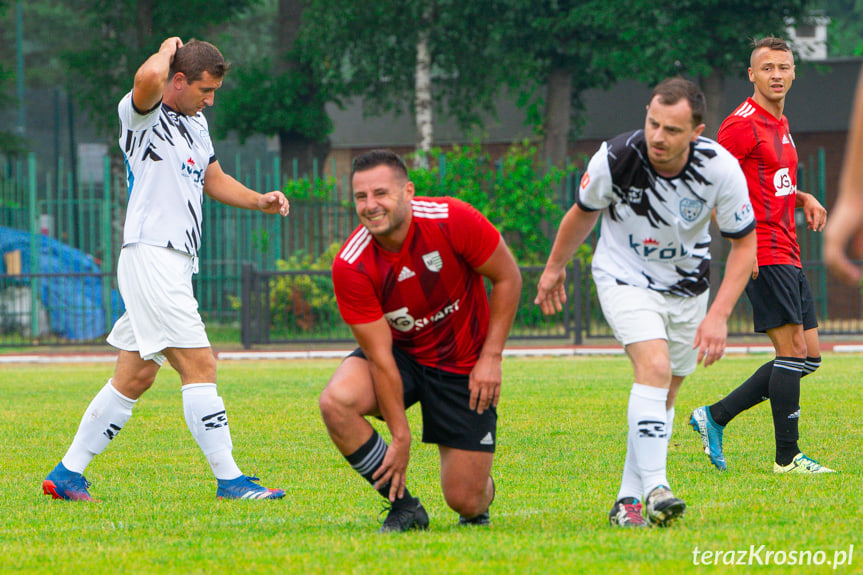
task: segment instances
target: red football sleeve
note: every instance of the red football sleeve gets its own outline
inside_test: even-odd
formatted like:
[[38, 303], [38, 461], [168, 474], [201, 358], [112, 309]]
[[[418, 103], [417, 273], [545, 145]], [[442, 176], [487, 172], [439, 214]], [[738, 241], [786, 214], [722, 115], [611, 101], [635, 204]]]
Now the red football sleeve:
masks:
[[723, 123], [717, 135], [717, 142], [731, 153], [741, 163], [751, 152], [755, 143], [750, 122], [738, 120], [733, 116], [728, 120], [736, 120]]
[[463, 257], [470, 267], [475, 269], [485, 263], [493, 253], [499, 243], [501, 235], [491, 222], [477, 210], [465, 202], [454, 198], [450, 200], [449, 220], [449, 226], [452, 244], [455, 251]]
[[369, 276], [351, 267], [337, 257], [332, 270], [334, 289], [340, 314], [345, 322], [350, 325], [367, 323], [378, 320], [383, 314], [375, 289]]

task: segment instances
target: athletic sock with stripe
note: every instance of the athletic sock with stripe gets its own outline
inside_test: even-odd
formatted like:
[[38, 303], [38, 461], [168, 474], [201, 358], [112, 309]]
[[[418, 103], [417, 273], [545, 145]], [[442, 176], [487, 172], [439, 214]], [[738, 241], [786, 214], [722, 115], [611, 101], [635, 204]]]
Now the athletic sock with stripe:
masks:
[[776, 445], [776, 462], [781, 465], [788, 465], [800, 450], [797, 443], [799, 436], [798, 425], [800, 414], [800, 381], [805, 362], [804, 358], [786, 357], [776, 357], [774, 363], [769, 385], [769, 394], [773, 419]]
[[[369, 440], [353, 453], [345, 456], [346, 459], [353, 469], [356, 471], [373, 486], [377, 482], [372, 477], [376, 471], [380, 468], [387, 450], [388, 446], [385, 440], [373, 428], [373, 433]], [[390, 482], [388, 482], [377, 490], [385, 499], [389, 499]], [[395, 501], [396, 505], [400, 501], [411, 499], [411, 495], [406, 487], [403, 496]]]

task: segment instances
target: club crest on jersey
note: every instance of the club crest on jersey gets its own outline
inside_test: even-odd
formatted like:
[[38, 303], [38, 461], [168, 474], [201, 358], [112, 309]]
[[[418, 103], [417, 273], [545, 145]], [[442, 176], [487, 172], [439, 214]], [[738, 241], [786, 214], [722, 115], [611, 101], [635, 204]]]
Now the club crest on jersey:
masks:
[[183, 176], [187, 178], [191, 178], [195, 184], [200, 184], [203, 180], [204, 170], [197, 167], [197, 165], [193, 158], [189, 157], [186, 161], [182, 162], [180, 169]]
[[690, 222], [696, 221], [703, 209], [703, 202], [697, 199], [685, 198], [681, 198], [679, 207], [681, 216], [687, 221]]
[[790, 195], [796, 192], [796, 186], [793, 185], [788, 168], [781, 168], [775, 172], [773, 179], [773, 183], [776, 191], [775, 196], [778, 197]]
[[423, 255], [422, 258], [428, 270], [432, 272], [438, 272], [442, 269], [443, 263], [442, 259], [438, 250]]
[[403, 307], [384, 314], [384, 317], [392, 328], [402, 332], [409, 332], [414, 326], [415, 320], [408, 312], [408, 307]]

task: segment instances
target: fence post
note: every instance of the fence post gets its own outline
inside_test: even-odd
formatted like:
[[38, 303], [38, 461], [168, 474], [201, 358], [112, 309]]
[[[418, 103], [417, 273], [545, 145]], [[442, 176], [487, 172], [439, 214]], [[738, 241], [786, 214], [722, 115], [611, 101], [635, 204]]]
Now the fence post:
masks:
[[241, 339], [244, 349], [250, 349], [252, 344], [251, 323], [252, 289], [252, 277], [254, 273], [254, 268], [252, 264], [246, 263], [242, 264], [241, 281]]
[[[817, 167], [817, 186], [815, 192], [816, 197], [822, 205], [826, 205], [826, 175], [825, 171], [826, 157], [824, 146], [817, 149], [818, 160]], [[819, 275], [818, 287], [821, 294], [819, 305], [821, 317], [824, 321], [829, 317], [828, 308], [828, 297], [827, 274], [825, 268]], [[823, 236], [819, 233], [816, 237], [817, 254], [823, 254]]]
[[110, 329], [113, 317], [111, 289], [111, 277], [107, 272], [113, 267], [113, 260], [111, 231], [112, 227], [111, 190], [112, 186], [111, 175], [110, 157], [106, 155], [104, 162], [104, 176], [102, 205], [101, 248], [102, 293], [103, 308], [105, 312], [105, 322], [106, 332]]
[[582, 283], [581, 276], [581, 261], [576, 258], [572, 264], [572, 272], [573, 292], [570, 305], [572, 306], [572, 323], [574, 331], [573, 338], [574, 345], [580, 345], [583, 343], [582, 334], [582, 308], [581, 304], [582, 298], [582, 291], [581, 287]]
[[36, 169], [36, 159], [35, 154], [30, 152], [27, 159], [28, 171], [27, 185], [28, 189], [28, 208], [30, 219], [30, 253], [29, 264], [31, 303], [30, 323], [31, 327], [31, 338], [39, 339], [38, 306], [40, 295], [38, 276], [41, 272], [42, 239], [38, 223], [39, 217], [38, 211]]
[[[275, 253], [275, 257], [276, 261], [282, 259], [282, 255], [284, 240], [284, 234], [283, 230], [286, 224], [282, 223], [281, 218], [276, 218], [276, 222]], [[273, 157], [273, 190], [283, 191], [282, 187], [281, 176], [280, 157], [278, 154]], [[289, 197], [287, 201], [291, 201]]]

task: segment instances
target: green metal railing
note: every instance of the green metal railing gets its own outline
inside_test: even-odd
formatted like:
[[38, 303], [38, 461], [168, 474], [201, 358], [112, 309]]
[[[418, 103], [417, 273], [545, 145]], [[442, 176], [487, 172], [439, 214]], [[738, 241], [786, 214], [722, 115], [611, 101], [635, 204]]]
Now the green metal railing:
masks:
[[[357, 224], [356, 213], [339, 198], [291, 199], [291, 214], [284, 218], [229, 207], [205, 198], [200, 273], [193, 278], [196, 295], [209, 330], [226, 341], [240, 341], [246, 266], [253, 266], [261, 284], [274, 282], [273, 289], [318, 285], [311, 302], [291, 292], [295, 310], [265, 317], [260, 315], [264, 301], [276, 296], [259, 295], [258, 321], [269, 330], [249, 339], [252, 343], [315, 341], [349, 338], [349, 333], [333, 310], [317, 319], [309, 310], [321, 305], [328, 268], [326, 256], [334, 244], [340, 244]], [[116, 292], [116, 261], [121, 244], [126, 198], [125, 177], [105, 161], [98, 181], [77, 181], [60, 161], [53, 171], [40, 169], [33, 155], [7, 165], [0, 177], [0, 226], [26, 233], [25, 245], [2, 247], [3, 255], [16, 249], [28, 254], [19, 274], [9, 274], [5, 264], [0, 270], [0, 346], [23, 346], [44, 343], [102, 343], [104, 334], [86, 342], [66, 340], [42, 329], [44, 313], [55, 313], [65, 303], [45, 301], [45, 283], [56, 270], [43, 269], [41, 237], [50, 237], [90, 257], [97, 267], [89, 273], [101, 286], [98, 309], [108, 321], [114, 319], [122, 307]], [[607, 337], [611, 334], [602, 317], [588, 269], [578, 269], [578, 279], [572, 283], [571, 308], [558, 318], [541, 318], [532, 302], [540, 268], [523, 268], [525, 289], [512, 337], [532, 339], [550, 338], [578, 342], [583, 338]], [[821, 235], [806, 230], [804, 221], [797, 224], [803, 259], [817, 302], [822, 334], [862, 334], [860, 293], [835, 283], [821, 264]], [[257, 190], [282, 189], [291, 182], [276, 157], [254, 161], [252, 169], [244, 169], [240, 157], [235, 158], [235, 177]], [[801, 189], [814, 193], [824, 204], [825, 160], [822, 150], [816, 155], [802, 160], [798, 177]], [[747, 298], [741, 298], [728, 330], [732, 334], [752, 333]], [[20, 296], [22, 286], [30, 296], [26, 309], [4, 307], [2, 294], [11, 288]], [[566, 178], [560, 196], [563, 210], [573, 204], [579, 176]], [[715, 254], [720, 277], [725, 254]], [[340, 176], [340, 189], [348, 190], [346, 176]], [[285, 322], [300, 313], [296, 327]], [[329, 178], [338, 182], [334, 164]], [[316, 326], [311, 336], [306, 326]], [[595, 246], [595, 232], [589, 243]]]

